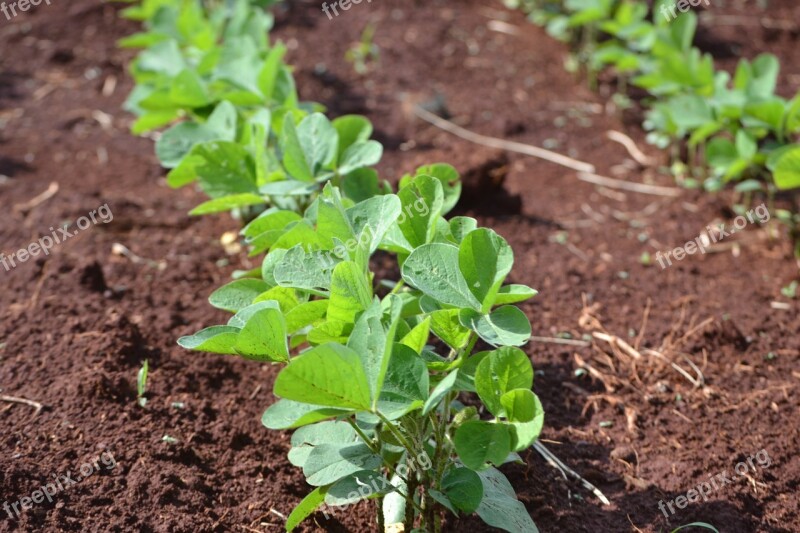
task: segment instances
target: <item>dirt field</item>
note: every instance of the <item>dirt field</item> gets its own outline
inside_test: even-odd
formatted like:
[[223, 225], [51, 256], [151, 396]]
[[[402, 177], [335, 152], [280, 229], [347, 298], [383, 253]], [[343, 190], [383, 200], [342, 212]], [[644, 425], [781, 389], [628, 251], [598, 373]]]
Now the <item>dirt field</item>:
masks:
[[[608, 97], [562, 67], [567, 49], [498, 1], [381, 1], [360, 4], [330, 22], [314, 2], [299, 1], [278, 12], [275, 36], [288, 44], [302, 99], [322, 102], [332, 114], [367, 114], [387, 151], [379, 170], [391, 181], [425, 163], [445, 161], [462, 171], [466, 190], [458, 211], [475, 217], [508, 239], [518, 257], [511, 278], [541, 291], [524, 307], [536, 337], [566, 341], [535, 340], [525, 347], [537, 371], [535, 389], [546, 409], [544, 445], [608, 497], [609, 506], [530, 451], [523, 455], [528, 465], [503, 467], [541, 532], [667, 531], [694, 521], [710, 522], [722, 532], [800, 532], [798, 407], [800, 320], [797, 302], [780, 294], [798, 271], [784, 227], [757, 220], [707, 249], [662, 269], [655, 255], [694, 240], [712, 223], [732, 224], [734, 195], [682, 190], [677, 198], [596, 187], [553, 163], [469, 144], [420, 120], [411, 112], [415, 103], [438, 102], [437, 111], [475, 132], [549, 148], [595, 165], [600, 175], [670, 187], [675, 183], [655, 165], [643, 169], [606, 132], [623, 131], [661, 164], [665, 156], [645, 143], [639, 110], [618, 111]], [[15, 503], [49, 482], [101, 457], [91, 474], [17, 517], [0, 510], [0, 531], [281, 532], [285, 517], [308, 490], [300, 473], [286, 461], [290, 433], [274, 433], [260, 426], [276, 369], [230, 358], [184, 352], [175, 339], [224, 319], [205, 299], [237, 269], [254, 265], [243, 252], [229, 256], [218, 238], [238, 225], [228, 217], [189, 218], [186, 213], [203, 199], [197, 190], [167, 188], [150, 140], [130, 135], [131, 119], [120, 107], [132, 84], [125, 69], [133, 54], [116, 48], [116, 40], [138, 29], [117, 16], [119, 5], [90, 0], [54, 2], [0, 23], [0, 251], [8, 254], [107, 204], [114, 220], [93, 224], [37, 258], [0, 271], [0, 394], [42, 403], [41, 411], [23, 403], [0, 400], [0, 503]], [[723, 67], [768, 50], [782, 58], [781, 94], [793, 95], [800, 85], [800, 9], [787, 0], [763, 9], [718, 1], [700, 31], [700, 45], [718, 56]], [[342, 58], [370, 21], [376, 25], [381, 62], [362, 77]], [[320, 515], [302, 531], [376, 531], [364, 504], [327, 520]], [[136, 374], [145, 358], [150, 364], [147, 408], [136, 404]], [[681, 509], [674, 502], [711, 477], [717, 482], [704, 498]], [[447, 531], [487, 531], [478, 519], [448, 522]], [[595, 336], [596, 332], [618, 337], [638, 349], [639, 358]]]

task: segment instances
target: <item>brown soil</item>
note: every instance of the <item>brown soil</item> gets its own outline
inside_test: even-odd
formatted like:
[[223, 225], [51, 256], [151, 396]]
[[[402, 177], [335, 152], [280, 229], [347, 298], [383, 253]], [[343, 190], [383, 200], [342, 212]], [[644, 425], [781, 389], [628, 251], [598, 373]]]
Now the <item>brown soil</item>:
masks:
[[[323, 102], [333, 114], [367, 113], [388, 150], [380, 170], [393, 179], [423, 163], [447, 160], [463, 172], [468, 187], [459, 210], [476, 216], [510, 240], [518, 257], [513, 279], [540, 289], [541, 295], [525, 307], [537, 336], [580, 338], [602, 327], [644, 351], [687, 336], [679, 347], [706, 379], [700, 388], [651, 354], [634, 361], [598, 340], [594, 347], [532, 342], [527, 348], [537, 370], [536, 389], [547, 411], [544, 443], [563, 461], [598, 487], [612, 502], [606, 507], [576, 482], [566, 481], [535, 452], [525, 454], [526, 465], [503, 468], [542, 531], [665, 531], [697, 520], [712, 523], [722, 532], [800, 531], [797, 399], [800, 316], [796, 302], [779, 293], [798, 274], [783, 227], [749, 225], [712, 253], [690, 256], [666, 269], [640, 261], [643, 252], [666, 251], [697, 237], [711, 222], [731, 222], [733, 194], [707, 195], [687, 190], [676, 199], [601, 189], [550, 163], [473, 146], [414, 119], [411, 105], [438, 99], [456, 122], [481, 133], [549, 147], [597, 165], [600, 174], [670, 186], [670, 177], [630, 164], [626, 150], [604, 137], [609, 129], [626, 131], [650, 156], [663, 157], [644, 143], [635, 115], [623, 120], [604, 98], [561, 67], [567, 50], [496, 1], [365, 2], [329, 22], [315, 2], [296, 2], [278, 17], [277, 36], [289, 43], [303, 98]], [[120, 105], [132, 85], [124, 70], [132, 54], [115, 49], [115, 40], [138, 29], [117, 17], [115, 6], [89, 0], [45, 4], [0, 26], [0, 197], [6, 212], [0, 224], [2, 251], [8, 254], [49, 233], [48, 227], [74, 220], [107, 203], [114, 221], [91, 227], [42, 256], [0, 273], [0, 394], [43, 403], [40, 414], [28, 405], [0, 401], [0, 504], [16, 502], [59, 475], [72, 473], [104, 452], [112, 454], [118, 466], [97, 473], [12, 519], [0, 509], [0, 531], [280, 531], [283, 519], [308, 490], [300, 473], [285, 460], [290, 434], [265, 431], [259, 417], [270, 401], [274, 368], [178, 349], [175, 338], [226, 318], [208, 307], [206, 296], [249, 262], [243, 254], [227, 255], [218, 237], [238, 224], [227, 217], [189, 218], [184, 214], [203, 199], [197, 191], [167, 189], [150, 140], [133, 138]], [[798, 90], [798, 29], [743, 32], [721, 24], [700, 29], [706, 43], [735, 43], [734, 53], [750, 57], [767, 49], [784, 60], [781, 92], [788, 95]], [[381, 63], [361, 77], [341, 58], [370, 21], [376, 24]], [[667, 518], [658, 507], [724, 471], [734, 481]], [[327, 521], [320, 516], [303, 531], [374, 531], [366, 505]], [[714, 4], [713, 14], [798, 20], [788, 0], [763, 11]], [[147, 407], [136, 405], [136, 374], [145, 358], [151, 363]], [[738, 478], [733, 467], [764, 449], [772, 463]], [[448, 531], [487, 531], [476, 518], [448, 524]], [[34, 206], [26, 205], [53, 182], [59, 192]], [[661, 350], [692, 374], [692, 367], [675, 351]], [[495, 18], [512, 26], [514, 35], [496, 31]], [[115, 242], [132, 254], [112, 253]]]

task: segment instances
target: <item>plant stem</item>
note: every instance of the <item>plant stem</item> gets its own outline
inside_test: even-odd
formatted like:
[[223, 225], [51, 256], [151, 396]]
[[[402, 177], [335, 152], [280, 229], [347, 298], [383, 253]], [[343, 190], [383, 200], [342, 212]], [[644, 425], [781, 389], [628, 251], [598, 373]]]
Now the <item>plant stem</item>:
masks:
[[380, 448], [376, 448], [371, 439], [367, 436], [363, 432], [351, 418], [347, 418], [347, 421], [374, 454], [380, 457], [384, 464], [392, 475], [397, 477], [407, 483], [408, 481], [397, 473], [393, 465], [384, 458], [380, 452]]
[[384, 415], [377, 411], [373, 412], [376, 414], [390, 431], [406, 449], [410, 454], [414, 454], [415, 449], [395, 427], [389, 420], [384, 417]]
[[[403, 481], [407, 487], [407, 493], [403, 495], [403, 492], [396, 488], [395, 489], [399, 494], [405, 498], [407, 503], [406, 510], [406, 519], [410, 508], [409, 503], [421, 513], [424, 511], [414, 500], [413, 496], [409, 497], [414, 492], [409, 488], [413, 486], [416, 491], [416, 479], [411, 476], [407, 479], [399, 475], [393, 465], [382, 456], [380, 449], [376, 449], [374, 444], [370, 438], [358, 427], [354, 420], [348, 417], [346, 420], [347, 422], [370, 449], [374, 454], [381, 458], [384, 465], [393, 477], [395, 476]], [[378, 510], [380, 515], [379, 521], [383, 521], [382, 508]], [[412, 521], [413, 519], [413, 509], [412, 512]]]
[[395, 286], [390, 293], [391, 294], [397, 294], [404, 286], [405, 285], [404, 280], [403, 281], [402, 279], [397, 282]]
[[406, 504], [404, 524], [406, 532], [414, 529], [414, 508], [417, 508], [422, 516], [423, 511], [416, 503], [414, 500], [414, 495], [417, 489], [418, 484], [415, 476], [411, 476], [407, 484], [407, 489], [405, 497], [406, 499]]

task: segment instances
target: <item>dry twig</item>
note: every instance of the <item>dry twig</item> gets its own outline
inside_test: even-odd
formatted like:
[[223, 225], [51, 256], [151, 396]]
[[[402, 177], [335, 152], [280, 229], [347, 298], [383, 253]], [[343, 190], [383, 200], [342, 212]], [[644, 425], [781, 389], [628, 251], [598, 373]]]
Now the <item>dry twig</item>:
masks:
[[486, 136], [472, 132], [434, 114], [416, 105], [414, 111], [418, 117], [441, 129], [468, 141], [488, 147], [519, 153], [538, 158], [581, 172], [595, 173], [595, 169], [593, 165], [541, 148], [521, 143]]
[[579, 481], [585, 488], [591, 492], [605, 505], [610, 505], [610, 502], [603, 493], [592, 484], [562, 462], [539, 441], [535, 441], [533, 446], [536, 451], [545, 458], [547, 462], [559, 470], [563, 475], [568, 474]]
[[579, 172], [578, 178], [583, 181], [608, 188], [617, 189], [644, 194], [673, 197], [681, 196], [682, 192], [681, 189], [670, 187], [651, 185], [616, 179], [598, 175], [592, 172]]

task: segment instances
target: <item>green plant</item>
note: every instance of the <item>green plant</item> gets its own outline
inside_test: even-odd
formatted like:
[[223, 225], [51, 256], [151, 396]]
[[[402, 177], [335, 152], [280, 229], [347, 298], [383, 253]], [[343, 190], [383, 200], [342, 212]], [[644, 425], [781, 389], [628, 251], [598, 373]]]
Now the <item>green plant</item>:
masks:
[[[262, 421], [270, 429], [296, 429], [289, 457], [315, 488], [287, 519], [287, 531], [324, 505], [340, 507], [365, 499], [377, 499], [380, 529], [393, 524], [439, 532], [442, 512], [477, 513], [488, 524], [511, 531], [536, 531], [530, 516], [497, 466], [513, 460], [537, 438], [543, 423], [543, 407], [532, 390], [533, 370], [528, 356], [517, 347], [526, 343], [532, 330], [525, 314], [513, 305], [537, 294], [525, 285], [503, 284], [513, 265], [512, 249], [500, 236], [467, 217], [443, 218], [457, 203], [461, 188], [458, 173], [446, 164], [428, 165], [401, 179], [397, 193], [369, 167], [380, 160], [382, 145], [369, 140], [373, 126], [361, 117], [349, 116], [330, 121], [312, 105], [299, 104], [281, 46], [271, 47], [263, 35], [271, 19], [245, 0], [203, 3], [196, 0], [147, 0], [124, 13], [145, 23], [146, 31], [122, 43], [146, 47], [131, 67], [137, 85], [127, 107], [140, 116], [133, 129], [138, 132], [173, 124], [157, 140], [157, 152], [173, 187], [197, 181], [212, 199], [192, 211], [198, 214], [232, 210], [247, 222], [242, 233], [254, 256], [267, 252], [260, 269], [248, 272], [211, 294], [210, 304], [233, 314], [228, 322], [180, 339], [184, 348], [282, 365], [273, 392], [281, 399], [266, 411]], [[401, 279], [392, 279], [373, 269], [372, 256], [378, 252], [396, 257]], [[475, 349], [482, 341], [488, 350]]]
[[120, 41], [121, 46], [145, 48], [130, 66], [136, 84], [125, 107], [139, 117], [133, 126], [134, 134], [169, 126], [157, 139], [156, 152], [162, 165], [169, 170], [168, 185], [178, 188], [196, 182], [211, 199], [190, 212], [194, 215], [230, 211], [247, 224], [271, 207], [302, 212], [315, 197], [323, 183], [353, 175], [353, 181], [364, 180], [365, 170], [381, 158], [382, 145], [369, 140], [373, 127], [364, 117], [344, 116], [331, 122], [319, 112], [321, 106], [299, 102], [290, 68], [283, 61], [284, 45], [271, 46], [266, 33], [272, 24], [272, 17], [246, 0], [235, 0], [207, 8], [198, 0], [154, 0], [124, 10], [126, 17], [144, 21], [147, 30]]
[[149, 369], [149, 363], [146, 359], [137, 374], [137, 400], [140, 407], [144, 408], [147, 403], [147, 399], [145, 396], [147, 388], [147, 384]]
[[[526, 9], [535, 23], [546, 27], [551, 34], [572, 44], [577, 59], [587, 67], [592, 83], [598, 70], [609, 66], [616, 73], [618, 90], [624, 93], [629, 83], [644, 89], [651, 95], [644, 103], [649, 106], [644, 123], [649, 143], [672, 152], [671, 170], [683, 185], [695, 187], [701, 184], [709, 191], [717, 191], [730, 182], [736, 182], [736, 190], [747, 194], [760, 191], [773, 198], [775, 191], [800, 188], [800, 93], [788, 101], [775, 93], [780, 66], [777, 57], [764, 53], [753, 60], [741, 59], [734, 75], [715, 69], [713, 57], [693, 46], [698, 21], [696, 13], [686, 13], [671, 22], [661, 15], [672, 0], [657, 0], [652, 8], [652, 22], [647, 21], [648, 9], [645, 4], [631, 0], [506, 0], [509, 5]], [[800, 258], [800, 233], [792, 223], [790, 229], [797, 253]]]
[[353, 65], [356, 72], [363, 75], [369, 70], [369, 65], [378, 61], [380, 57], [380, 49], [374, 42], [375, 28], [374, 24], [368, 24], [363, 31], [359, 42], [354, 44], [345, 54], [345, 59]]
[[781, 294], [789, 299], [793, 299], [797, 297], [798, 287], [798, 281], [794, 280], [788, 285], [782, 288], [781, 289]]
[[[240, 279], [216, 291], [209, 299], [213, 306], [236, 313], [226, 325], [214, 326], [179, 341], [182, 347], [286, 365], [275, 382], [274, 393], [281, 399], [264, 414], [264, 424], [271, 429], [296, 429], [289, 461], [302, 468], [310, 485], [317, 487], [289, 518], [289, 529], [321, 506], [339, 506], [372, 497], [383, 501], [378, 518], [383, 524], [402, 523], [409, 529], [439, 530], [441, 509], [478, 514], [488, 523], [512, 531], [532, 531], [535, 526], [499, 471], [493, 467], [518, 458], [515, 453], [530, 446], [541, 430], [544, 411], [532, 390], [533, 372], [528, 356], [517, 348], [531, 336], [529, 320], [513, 304], [536, 294], [526, 286], [502, 284], [514, 261], [509, 245], [492, 230], [477, 228], [476, 220], [459, 216], [448, 222], [442, 216], [457, 198], [456, 173], [447, 165], [435, 165], [404, 179], [397, 194], [380, 194], [354, 203], [329, 184], [300, 220], [291, 221], [264, 259], [261, 279]], [[379, 280], [368, 259], [377, 249], [395, 253], [402, 267], [401, 280]], [[460, 402], [460, 393], [475, 393], [493, 418], [482, 421], [475, 407]], [[393, 286], [382, 298], [375, 293], [375, 287]], [[475, 352], [479, 339], [494, 349]], [[430, 466], [423, 469], [419, 457], [430, 457]], [[381, 487], [373, 491], [358, 492], [358, 486]], [[416, 471], [407, 463], [416, 457]]]

